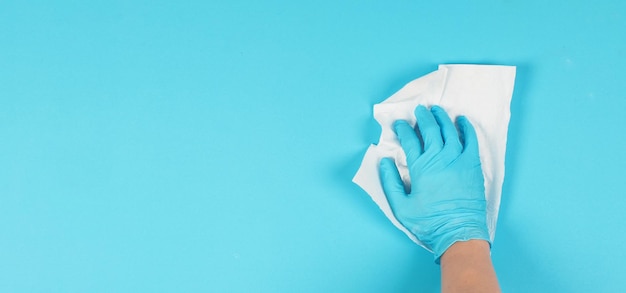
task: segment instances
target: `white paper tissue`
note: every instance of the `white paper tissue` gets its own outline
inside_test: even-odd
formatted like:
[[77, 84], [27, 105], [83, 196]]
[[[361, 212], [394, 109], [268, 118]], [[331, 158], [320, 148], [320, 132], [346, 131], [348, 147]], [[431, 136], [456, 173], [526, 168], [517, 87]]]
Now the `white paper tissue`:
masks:
[[409, 182], [405, 156], [391, 127], [394, 121], [404, 119], [415, 125], [414, 109], [420, 104], [426, 106], [439, 105], [445, 109], [454, 121], [458, 115], [465, 115], [475, 127], [480, 149], [480, 156], [484, 175], [487, 205], [487, 222], [491, 240], [494, 240], [505, 167], [504, 163], [508, 125], [510, 116], [510, 103], [513, 91], [516, 68], [512, 66], [486, 65], [440, 65], [438, 70], [412, 81], [383, 102], [374, 106], [374, 117], [381, 126], [382, 131], [378, 144], [369, 147], [353, 180], [358, 185], [367, 192], [393, 224], [415, 242], [428, 250], [419, 240], [397, 221], [392, 212], [382, 189], [379, 177], [379, 160], [384, 157], [394, 157], [404, 181]]

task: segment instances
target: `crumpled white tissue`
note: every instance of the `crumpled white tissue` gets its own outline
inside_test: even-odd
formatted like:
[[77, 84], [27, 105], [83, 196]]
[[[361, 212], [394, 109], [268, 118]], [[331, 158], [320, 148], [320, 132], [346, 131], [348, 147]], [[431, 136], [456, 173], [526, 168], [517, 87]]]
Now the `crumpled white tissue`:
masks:
[[438, 70], [412, 81], [383, 102], [374, 106], [374, 117], [381, 126], [382, 130], [378, 144], [369, 146], [353, 181], [367, 192], [393, 224], [416, 243], [431, 251], [401, 224], [394, 216], [382, 188], [379, 176], [379, 161], [385, 157], [391, 157], [395, 160], [403, 180], [408, 185], [409, 179], [405, 156], [392, 128], [393, 122], [400, 119], [407, 120], [410, 124], [415, 125], [414, 109], [420, 104], [426, 106], [439, 105], [447, 111], [454, 122], [458, 115], [465, 115], [475, 127], [479, 144], [479, 152], [484, 175], [487, 206], [487, 223], [491, 240], [494, 240], [505, 168], [505, 154], [508, 126], [510, 115], [510, 103], [512, 96], [516, 70], [515, 66], [485, 65], [440, 65]]

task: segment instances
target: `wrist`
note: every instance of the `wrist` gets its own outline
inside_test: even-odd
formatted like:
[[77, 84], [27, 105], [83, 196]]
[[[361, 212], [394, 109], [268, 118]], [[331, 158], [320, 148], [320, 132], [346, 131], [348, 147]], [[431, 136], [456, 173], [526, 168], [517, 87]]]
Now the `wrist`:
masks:
[[487, 250], [489, 251], [491, 244], [490, 238], [488, 233], [486, 227], [462, 227], [449, 232], [439, 238], [438, 242], [434, 243], [433, 248], [435, 263], [439, 264], [443, 255], [454, 246], [458, 243], [466, 243], [460, 246], [465, 246], [467, 242], [476, 243], [474, 242], [487, 243]]
[[458, 241], [454, 243], [445, 251], [441, 257], [442, 262], [445, 263], [448, 259], [452, 258], [461, 257], [468, 257], [475, 256], [483, 254], [490, 255], [490, 244], [488, 241], [481, 239], [471, 239], [466, 241]]
[[489, 244], [487, 241], [474, 239], [466, 241], [460, 241], [453, 244], [449, 248], [443, 255], [441, 259], [442, 287], [442, 292], [500, 292], [496, 275], [491, 260]]

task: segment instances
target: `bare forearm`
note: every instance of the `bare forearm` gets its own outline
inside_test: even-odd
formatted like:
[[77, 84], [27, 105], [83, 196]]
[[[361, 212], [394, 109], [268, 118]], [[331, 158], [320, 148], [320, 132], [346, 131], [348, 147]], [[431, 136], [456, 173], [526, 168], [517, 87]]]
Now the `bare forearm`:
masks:
[[488, 293], [500, 291], [496, 275], [491, 261], [489, 244], [485, 241], [481, 240], [472, 240], [463, 242], [457, 242], [447, 249], [441, 258], [441, 266], [442, 288], [442, 293], [471, 292], [483, 292]]

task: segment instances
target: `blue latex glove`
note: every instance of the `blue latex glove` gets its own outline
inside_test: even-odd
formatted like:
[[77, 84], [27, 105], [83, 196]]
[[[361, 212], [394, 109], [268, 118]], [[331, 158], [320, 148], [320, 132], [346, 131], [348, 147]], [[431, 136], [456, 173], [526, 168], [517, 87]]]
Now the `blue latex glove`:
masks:
[[407, 192], [392, 158], [383, 158], [380, 165], [382, 185], [395, 217], [415, 236], [434, 252], [436, 264], [444, 252], [455, 242], [476, 239], [490, 241], [486, 220], [486, 206], [484, 180], [479, 157], [478, 146], [475, 130], [467, 118], [462, 116], [457, 119], [461, 138], [453, 122], [441, 107], [433, 106], [430, 112], [425, 106], [419, 106], [414, 110], [421, 139], [417, 135], [416, 130], [405, 121], [396, 121], [393, 126], [406, 156], [411, 184], [410, 192]]

